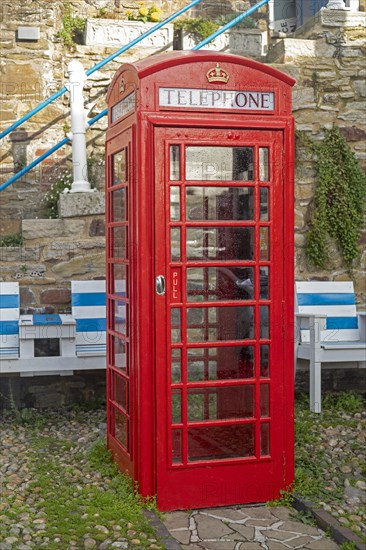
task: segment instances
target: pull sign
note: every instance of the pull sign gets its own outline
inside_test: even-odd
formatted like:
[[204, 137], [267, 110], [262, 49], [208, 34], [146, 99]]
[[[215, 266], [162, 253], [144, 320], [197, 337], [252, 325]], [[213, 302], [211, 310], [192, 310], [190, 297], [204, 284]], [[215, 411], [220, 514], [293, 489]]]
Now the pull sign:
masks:
[[171, 302], [174, 303], [179, 303], [182, 301], [181, 290], [181, 269], [179, 268], [174, 268], [176, 269], [171, 269]]

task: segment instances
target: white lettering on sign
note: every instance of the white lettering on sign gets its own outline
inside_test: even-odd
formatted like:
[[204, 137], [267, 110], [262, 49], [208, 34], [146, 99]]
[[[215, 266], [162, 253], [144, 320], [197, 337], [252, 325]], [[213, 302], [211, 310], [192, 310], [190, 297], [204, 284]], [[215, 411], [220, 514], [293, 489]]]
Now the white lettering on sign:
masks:
[[136, 96], [135, 92], [133, 92], [127, 96], [112, 107], [112, 124], [118, 120], [123, 117], [130, 112], [135, 110]]
[[257, 110], [274, 111], [274, 92], [252, 91], [220, 90], [194, 89], [159, 88], [159, 105], [162, 107], [189, 107], [206, 108], [229, 109]]

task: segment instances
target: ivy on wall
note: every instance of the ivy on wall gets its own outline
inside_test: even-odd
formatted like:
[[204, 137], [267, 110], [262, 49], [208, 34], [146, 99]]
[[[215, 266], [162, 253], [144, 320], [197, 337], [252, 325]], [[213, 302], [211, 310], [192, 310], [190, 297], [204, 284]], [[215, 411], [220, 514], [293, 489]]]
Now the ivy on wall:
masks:
[[333, 238], [339, 246], [346, 268], [351, 269], [359, 255], [358, 245], [363, 218], [366, 190], [366, 177], [353, 153], [340, 132], [339, 128], [335, 126], [331, 130], [326, 130], [324, 140], [318, 144], [312, 144], [318, 179], [314, 197], [314, 211], [306, 241], [305, 248], [306, 257], [315, 267], [322, 268], [326, 267], [329, 256], [327, 244], [329, 237]]

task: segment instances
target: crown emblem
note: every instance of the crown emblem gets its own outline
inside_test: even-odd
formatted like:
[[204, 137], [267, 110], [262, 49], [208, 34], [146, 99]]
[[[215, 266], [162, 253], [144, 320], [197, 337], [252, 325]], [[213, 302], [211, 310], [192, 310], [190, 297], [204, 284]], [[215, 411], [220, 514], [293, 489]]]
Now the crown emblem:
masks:
[[227, 83], [229, 79], [229, 75], [224, 69], [220, 67], [218, 63], [217, 63], [216, 67], [212, 68], [207, 72], [207, 76], [208, 82], [220, 82]]

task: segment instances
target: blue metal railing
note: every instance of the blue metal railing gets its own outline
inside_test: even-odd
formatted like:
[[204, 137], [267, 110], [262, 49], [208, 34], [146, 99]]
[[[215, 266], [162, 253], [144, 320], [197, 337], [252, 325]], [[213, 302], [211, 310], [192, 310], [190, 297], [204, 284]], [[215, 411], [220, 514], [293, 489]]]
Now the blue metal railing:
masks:
[[[112, 54], [85, 72], [88, 77], [89, 76], [129, 49], [133, 47], [159, 29], [184, 13], [202, 1], [203, 0], [192, 0], [189, 4], [162, 21], [158, 23], [153, 27], [140, 36], [135, 39]], [[28, 113], [22, 117], [8, 128], [0, 133], [0, 139], [1, 139], [17, 128], [55, 100], [61, 96], [67, 91], [67, 87], [63, 87]]]
[[[271, 0], [261, 0], [257, 4], [233, 19], [208, 37], [195, 46], [192, 50], [199, 50], [227, 30], [231, 28], [269, 2]], [[60, 148], [71, 140], [66, 136], [65, 138], [16, 174], [15, 174], [6, 182], [0, 186], [0, 192], [27, 173], [33, 168], [42, 162]], [[113, 59], [117, 56], [117, 52], [116, 52], [95, 66], [86, 73], [88, 75], [97, 70]], [[90, 126], [108, 114], [108, 109], [106, 109], [88, 121], [88, 125]], [[164, 21], [164, 24], [181, 14], [201, 0], [195, 0], [182, 11], [181, 10], [169, 18]], [[124, 51], [141, 40], [136, 39], [135, 40], [120, 50], [118, 50], [119, 52]], [[157, 30], [157, 25], [155, 27], [140, 37], [138, 38], [142, 39], [151, 34], [154, 29]]]

